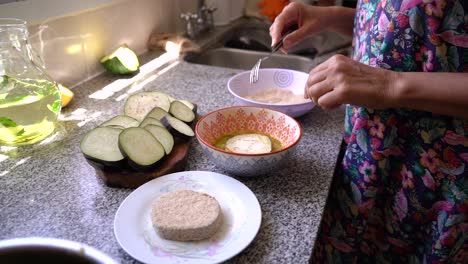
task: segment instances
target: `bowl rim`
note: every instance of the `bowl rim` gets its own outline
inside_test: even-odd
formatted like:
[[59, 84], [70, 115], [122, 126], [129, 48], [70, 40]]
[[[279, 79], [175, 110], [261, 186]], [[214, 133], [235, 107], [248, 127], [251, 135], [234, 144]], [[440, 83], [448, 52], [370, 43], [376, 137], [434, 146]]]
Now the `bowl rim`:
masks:
[[[239, 73], [238, 73], [233, 76], [228, 80], [227, 85], [228, 91], [233, 95], [241, 100], [256, 104], [263, 106], [269, 106], [284, 107], [297, 106], [301, 106], [311, 104], [313, 108], [314, 104], [312, 100], [308, 99], [310, 101], [308, 102], [292, 104], [276, 104], [260, 102], [248, 99], [239, 95], [231, 89], [231, 83], [234, 79], [243, 74], [250, 74], [250, 71], [244, 71]], [[287, 69], [277, 68], [265, 68], [263, 69], [258, 70], [261, 71], [265, 71], [282, 70], [295, 72], [308, 75], [307, 73], [299, 71]]]
[[87, 244], [72, 240], [62, 238], [46, 237], [38, 237], [35, 236], [31, 237], [24, 237], [12, 238], [0, 241], [0, 251], [15, 250], [21, 248], [36, 248], [56, 250], [64, 252], [82, 257], [98, 262], [109, 264], [117, 264], [117, 262], [111, 257], [102, 251]]
[[[267, 107], [253, 106], [228, 106], [211, 111], [202, 116], [197, 122], [195, 128], [195, 132], [197, 139], [202, 142], [202, 144], [216, 151], [227, 154], [236, 156], [249, 157], [256, 157], [267, 156], [286, 151], [294, 147], [299, 143], [301, 139], [303, 134], [303, 130], [301, 125], [296, 119], [289, 115], [277, 110], [272, 109]], [[278, 150], [266, 153], [251, 154], [239, 153], [231, 152], [220, 149], [213, 146], [204, 140], [200, 135], [198, 131], [201, 124], [203, 120], [209, 116], [217, 112], [233, 108], [255, 108], [260, 110], [264, 110], [278, 113], [287, 117], [291, 118], [296, 124], [299, 129], [299, 135], [297, 139], [289, 146]]]

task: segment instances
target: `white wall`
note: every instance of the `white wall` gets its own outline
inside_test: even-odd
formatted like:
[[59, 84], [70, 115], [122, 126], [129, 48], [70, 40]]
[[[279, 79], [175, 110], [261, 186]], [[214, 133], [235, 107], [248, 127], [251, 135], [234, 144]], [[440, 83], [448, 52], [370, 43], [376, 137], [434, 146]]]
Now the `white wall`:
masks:
[[115, 2], [120, 0], [26, 0], [24, 1], [13, 2], [0, 5], [0, 17], [7, 18], [16, 18], [25, 20], [29, 23], [32, 24], [40, 22], [50, 17], [55, 17], [67, 14], [81, 11], [86, 9], [98, 7], [111, 2]]
[[30, 40], [33, 47], [42, 58], [49, 74], [57, 81], [67, 86], [72, 87], [105, 71], [98, 61], [111, 50], [121, 44], [126, 43], [138, 54], [144, 53], [147, 49], [147, 41], [152, 32], [158, 33], [167, 32], [177, 33], [184, 30], [183, 23], [179, 17], [180, 13], [189, 11], [194, 12], [197, 4], [197, 0], [28, 0], [11, 3], [0, 4], [0, 17], [20, 18], [27, 21], [29, 26]]

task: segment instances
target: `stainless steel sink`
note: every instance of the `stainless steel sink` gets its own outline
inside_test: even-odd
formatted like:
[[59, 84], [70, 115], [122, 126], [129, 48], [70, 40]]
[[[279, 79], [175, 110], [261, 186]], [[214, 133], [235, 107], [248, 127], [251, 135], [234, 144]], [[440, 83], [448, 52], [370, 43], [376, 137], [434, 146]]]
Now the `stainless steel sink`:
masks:
[[[193, 53], [185, 55], [183, 59], [188, 62], [192, 63], [239, 69], [250, 70], [259, 59], [270, 54], [267, 52], [255, 51], [221, 47], [221, 48], [208, 49], [200, 53]], [[294, 55], [273, 54], [269, 59], [262, 62], [261, 68], [282, 68], [296, 70], [304, 72], [309, 72], [317, 63], [312, 59], [305, 57]]]
[[[208, 38], [214, 40], [209, 44], [203, 45], [202, 52], [198, 53], [189, 53], [184, 55], [183, 60], [190, 63], [207, 65], [247, 70], [250, 70], [259, 59], [268, 55], [271, 49], [270, 45], [271, 41], [268, 30], [269, 26], [263, 22], [255, 19], [247, 19], [224, 32], [214, 37]], [[279, 52], [275, 53], [267, 60], [261, 63], [261, 68], [282, 68], [308, 72], [325, 58], [337, 53], [343, 53], [342, 48], [350, 46], [350, 39], [344, 38], [335, 33], [323, 33], [307, 39], [290, 50], [291, 54], [286, 55]]]

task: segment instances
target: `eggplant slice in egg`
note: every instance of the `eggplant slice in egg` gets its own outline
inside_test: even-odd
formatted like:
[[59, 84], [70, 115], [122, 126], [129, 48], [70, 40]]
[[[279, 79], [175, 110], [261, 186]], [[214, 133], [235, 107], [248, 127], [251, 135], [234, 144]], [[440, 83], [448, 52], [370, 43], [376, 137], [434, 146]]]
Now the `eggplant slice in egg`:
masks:
[[235, 136], [227, 140], [225, 148], [226, 151], [243, 154], [261, 154], [268, 153], [272, 151], [272, 143], [268, 136], [257, 134], [251, 133], [253, 134], [243, 134]]

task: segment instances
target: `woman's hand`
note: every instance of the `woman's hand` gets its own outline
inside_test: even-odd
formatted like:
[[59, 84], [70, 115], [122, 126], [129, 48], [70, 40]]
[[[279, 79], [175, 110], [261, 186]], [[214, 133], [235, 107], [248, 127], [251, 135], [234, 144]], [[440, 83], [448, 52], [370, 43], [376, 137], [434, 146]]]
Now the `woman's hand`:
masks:
[[323, 31], [329, 30], [348, 35], [352, 35], [354, 15], [355, 15], [355, 9], [342, 7], [321, 7], [308, 5], [298, 2], [290, 2], [275, 19], [274, 23], [270, 26], [270, 34], [272, 38], [272, 47], [281, 39], [283, 32], [293, 25], [297, 25], [298, 29], [287, 36], [283, 42], [283, 50], [287, 50], [308, 36], [319, 33]]
[[325, 7], [319, 7], [307, 5], [299, 2], [290, 2], [275, 19], [270, 28], [270, 34], [272, 38], [272, 47], [279, 41], [282, 36], [282, 33], [290, 27], [294, 25], [298, 25], [298, 29], [287, 36], [283, 42], [283, 49], [286, 50], [308, 36], [314, 34], [324, 31], [330, 18], [330, 9]]
[[336, 55], [314, 68], [310, 73], [305, 87], [304, 96], [311, 99], [314, 103], [325, 109], [333, 109], [338, 107], [342, 104], [350, 104], [357, 105], [373, 109], [380, 109], [392, 107], [394, 99], [393, 85], [396, 78], [397, 73], [392, 71], [372, 67], [362, 64], [342, 55]]
[[331, 109], [336, 108], [342, 104], [351, 104], [373, 109], [396, 108], [407, 108], [460, 117], [468, 119], [468, 90], [466, 85], [468, 81], [468, 73], [420, 72], [398, 72], [367, 66], [342, 55], [336, 55], [314, 68], [310, 73], [304, 91], [304, 97], [309, 98], [315, 103], [325, 109]]

